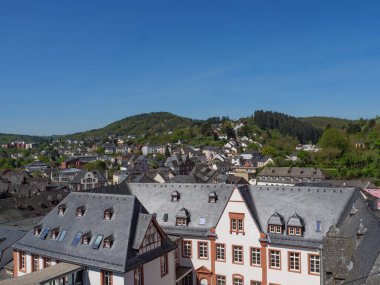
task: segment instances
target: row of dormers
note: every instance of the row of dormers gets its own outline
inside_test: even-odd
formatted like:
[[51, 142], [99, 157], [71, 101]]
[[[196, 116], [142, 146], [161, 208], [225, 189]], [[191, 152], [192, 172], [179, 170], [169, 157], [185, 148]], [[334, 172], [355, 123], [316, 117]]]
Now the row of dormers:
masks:
[[[114, 215], [114, 211], [113, 208], [109, 208], [103, 211], [103, 219], [106, 220], [111, 220]], [[82, 217], [84, 216], [86, 211], [86, 207], [84, 205], [77, 208], [75, 214], [76, 212], [76, 217]], [[65, 214], [66, 210], [66, 205], [63, 204], [58, 207], [58, 215], [62, 216]]]
[[[171, 193], [171, 201], [174, 202], [178, 202], [180, 199], [180, 193], [176, 190]], [[210, 192], [208, 198], [208, 203], [216, 203], [217, 199], [218, 198], [216, 193], [214, 192]]]
[[[92, 242], [92, 248], [99, 249], [100, 244], [103, 242], [103, 248], [110, 249], [113, 247], [115, 239], [112, 234], [106, 238], [102, 235], [93, 235], [90, 230], [89, 232], [85, 233], [78, 232], [74, 238], [72, 242], [72, 246], [77, 246], [79, 243], [85, 245], [90, 245]], [[42, 225], [34, 226], [34, 235], [38, 237], [43, 240], [45, 240], [48, 238], [55, 241], [62, 242], [65, 238], [68, 231], [66, 230], [60, 230], [60, 227], [50, 228], [43, 228]]]

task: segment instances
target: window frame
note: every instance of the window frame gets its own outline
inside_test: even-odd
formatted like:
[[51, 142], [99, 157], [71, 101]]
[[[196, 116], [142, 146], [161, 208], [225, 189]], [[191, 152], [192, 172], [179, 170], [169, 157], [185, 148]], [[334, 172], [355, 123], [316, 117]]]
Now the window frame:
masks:
[[[269, 251], [269, 268], [275, 270], [281, 270], [281, 250], [271, 249]], [[279, 267], [276, 267], [272, 265], [272, 253], [278, 253], [278, 259], [279, 261], [278, 260]]]
[[[313, 254], [309, 253], [308, 256], [308, 274], [310, 275], [314, 275], [319, 276], [320, 274], [321, 264], [320, 259], [320, 255], [318, 254]], [[311, 271], [311, 262], [312, 264], [311, 259], [313, 257], [318, 257], [318, 267], [319, 271], [317, 272]]]
[[[244, 235], [245, 235], [244, 224], [245, 213], [235, 213], [231, 212], [229, 213], [230, 225], [230, 234], [234, 233], [238, 235], [240, 233]], [[239, 223], [239, 222], [241, 223], [241, 228]]]
[[[134, 285], [144, 285], [144, 270], [143, 266], [140, 266], [134, 269], [134, 278], [133, 276], [134, 281]], [[138, 280], [141, 282], [139, 283], [141, 284], [137, 283], [136, 277], [136, 273], [140, 273], [140, 278], [142, 279]]]
[[[216, 275], [216, 285], [224, 285], [228, 284], [226, 282], [226, 276], [224, 275]], [[224, 279], [220, 282], [225, 282], [223, 283], [219, 283], [220, 279], [219, 281], [218, 278], [222, 278]]]
[[19, 251], [19, 257], [18, 268], [20, 272], [26, 272], [27, 263], [26, 256], [26, 252], [24, 251]]
[[[197, 245], [198, 249], [198, 259], [207, 260], [209, 259], [208, 248], [208, 242], [206, 241], [207, 242], [202, 241], [198, 241]], [[205, 246], [206, 249], [205, 254], [206, 252], [206, 256], [201, 256], [201, 246]], [[202, 252], [203, 254], [205, 253], [203, 252]], [[204, 251], [204, 248], [203, 249]]]
[[[261, 267], [261, 248], [255, 247], [250, 247], [250, 265], [254, 267]], [[259, 256], [258, 260], [260, 262], [258, 263], [253, 263], [253, 254], [256, 249], [256, 254], [257, 252]], [[258, 249], [258, 252], [257, 251]], [[256, 259], [257, 261], [257, 258]]]
[[[291, 272], [297, 273], [301, 273], [302, 269], [301, 267], [302, 263], [301, 258], [301, 252], [288, 251], [288, 271]], [[292, 266], [291, 255], [293, 254], [297, 254], [298, 256], [298, 265], [299, 269], [292, 269], [291, 264]], [[297, 259], [297, 257], [294, 258]]]
[[[244, 263], [244, 247], [241, 245], [232, 245], [232, 263], [235, 264], [243, 265]], [[241, 262], [235, 260], [235, 249], [239, 249], [237, 248], [241, 248]]]
[[[222, 243], [216, 243], [215, 246], [215, 260], [219, 262], [226, 262], [226, 245]], [[218, 256], [218, 246], [221, 246], [223, 248], [222, 253], [222, 254], [224, 258], [223, 259], [219, 259]]]
[[[32, 254], [31, 258], [32, 262], [31, 266], [32, 268], [32, 272], [34, 272], [40, 270], [40, 256], [38, 255]], [[36, 263], [37, 260], [37, 265]]]
[[[101, 285], [113, 285], [113, 273], [112, 271], [102, 270], [101, 271]], [[110, 278], [107, 283], [106, 279], [107, 277]]]
[[240, 274], [233, 274], [232, 277], [232, 285], [236, 285], [235, 283], [236, 279], [240, 280], [242, 285], [244, 285], [244, 276]]
[[[182, 257], [185, 258], [191, 258], [192, 256], [192, 241], [190, 240], [183, 240], [182, 243]], [[186, 243], [189, 244], [190, 244], [189, 250], [190, 248], [190, 254], [186, 255], [185, 254], [186, 250], [185, 252], [185, 247]]]
[[168, 254], [163, 254], [165, 255], [160, 256], [160, 264], [161, 278], [162, 278], [167, 275], [168, 275], [169, 271], [168, 262]]

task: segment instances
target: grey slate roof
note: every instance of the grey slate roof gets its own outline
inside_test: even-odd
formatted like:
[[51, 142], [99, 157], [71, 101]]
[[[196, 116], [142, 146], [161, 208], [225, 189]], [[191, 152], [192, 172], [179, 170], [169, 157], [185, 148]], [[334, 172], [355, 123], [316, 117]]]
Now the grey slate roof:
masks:
[[[134, 183], [126, 184], [122, 183], [117, 186], [109, 186], [88, 190], [91, 192], [129, 194], [136, 196], [150, 213], [156, 213], [158, 222], [167, 234], [190, 236], [197, 236], [204, 237], [212, 227], [216, 226], [218, 220], [221, 215], [234, 187], [233, 185], [219, 184], [168, 184], [140, 184]], [[176, 226], [176, 217], [178, 213], [184, 207], [190, 216], [188, 226]], [[218, 197], [216, 203], [209, 203], [209, 194], [214, 191]], [[180, 197], [178, 202], [171, 201], [173, 191], [178, 191]], [[205, 225], [199, 225], [199, 218], [205, 218]], [[167, 222], [163, 221], [163, 218], [166, 213], [168, 217]]]
[[262, 178], [262, 176], [273, 177], [285, 177], [304, 178], [319, 179], [321, 180], [325, 178], [325, 176], [321, 171], [321, 170], [317, 168], [295, 167], [265, 167], [258, 175], [259, 178]]
[[[357, 191], [353, 188], [342, 188], [338, 189], [334, 188], [298, 187], [255, 186], [243, 186], [239, 188], [242, 194], [249, 205], [261, 228], [265, 232], [267, 231], [268, 221], [276, 210], [287, 222], [296, 212], [304, 223], [304, 232], [301, 240], [304, 242], [308, 241], [321, 244], [323, 238], [331, 225], [339, 221], [346, 215], [347, 207], [351, 207], [353, 202], [358, 196]], [[281, 243], [284, 241], [294, 240], [294, 245], [300, 242], [299, 238], [280, 234], [270, 234], [271, 240]], [[321, 232], [316, 232], [316, 222], [321, 221]]]
[[[175, 245], [166, 237], [163, 240], [163, 245], [155, 250], [139, 255], [135, 249], [144, 236], [152, 216], [148, 213], [144, 207], [134, 196], [126, 195], [103, 194], [91, 193], [73, 192], [63, 200], [61, 204], [65, 204], [67, 208], [63, 216], [58, 214], [58, 209], [59, 205], [52, 211], [41, 221], [41, 225], [45, 228], [54, 228], [58, 227], [62, 230], [67, 230], [66, 236], [62, 242], [50, 239], [50, 232], [46, 241], [34, 235], [33, 229], [28, 232], [25, 236], [14, 245], [14, 248], [27, 251], [67, 262], [115, 271], [122, 272], [126, 272], [132, 269], [140, 263], [143, 263], [174, 249]], [[107, 249], [100, 245], [99, 249], [93, 249], [92, 246], [98, 234], [104, 237], [114, 236], [114, 242], [111, 249]], [[78, 232], [85, 233], [91, 232], [92, 238], [89, 245], [80, 244], [73, 247], [72, 242], [75, 236]], [[104, 210], [112, 208], [114, 212], [111, 221], [103, 220]], [[76, 209], [83, 206], [87, 209], [83, 217], [76, 217]]]

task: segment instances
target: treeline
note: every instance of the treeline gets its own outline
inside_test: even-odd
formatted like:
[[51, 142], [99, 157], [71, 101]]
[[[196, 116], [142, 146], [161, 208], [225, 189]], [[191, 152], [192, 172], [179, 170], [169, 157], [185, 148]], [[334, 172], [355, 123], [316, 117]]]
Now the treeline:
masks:
[[280, 113], [276, 112], [259, 110], [254, 112], [254, 119], [259, 128], [264, 130], [268, 130], [277, 129], [281, 134], [285, 135], [289, 135], [296, 138], [303, 144], [310, 142], [317, 143], [322, 133], [322, 130], [314, 127], [310, 124], [306, 123], [295, 117]]

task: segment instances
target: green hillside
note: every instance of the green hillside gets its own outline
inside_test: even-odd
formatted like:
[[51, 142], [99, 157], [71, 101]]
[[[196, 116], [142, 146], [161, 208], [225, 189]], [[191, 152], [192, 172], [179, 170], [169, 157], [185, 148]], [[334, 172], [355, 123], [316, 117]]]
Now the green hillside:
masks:
[[46, 141], [47, 138], [48, 140], [48, 137], [40, 136], [21, 135], [15, 134], [6, 134], [0, 133], [0, 144], [4, 144], [9, 143], [13, 141], [24, 141], [28, 143], [40, 143]]
[[102, 128], [92, 130], [84, 132], [68, 135], [67, 137], [79, 138], [98, 137], [103, 137], [111, 135], [117, 136], [136, 135], [143, 135], [148, 136], [158, 134], [160, 134], [178, 129], [184, 129], [193, 127], [194, 124], [202, 122], [179, 116], [166, 112], [153, 112], [151, 113], [146, 113], [128, 117], [112, 123]]
[[311, 116], [313, 117], [306, 117], [300, 118], [301, 120], [310, 124], [318, 128], [324, 129], [328, 126], [330, 126], [334, 128], [338, 128], [340, 129], [346, 127], [351, 122], [353, 122], [351, 120], [339, 118], [331, 117]]

